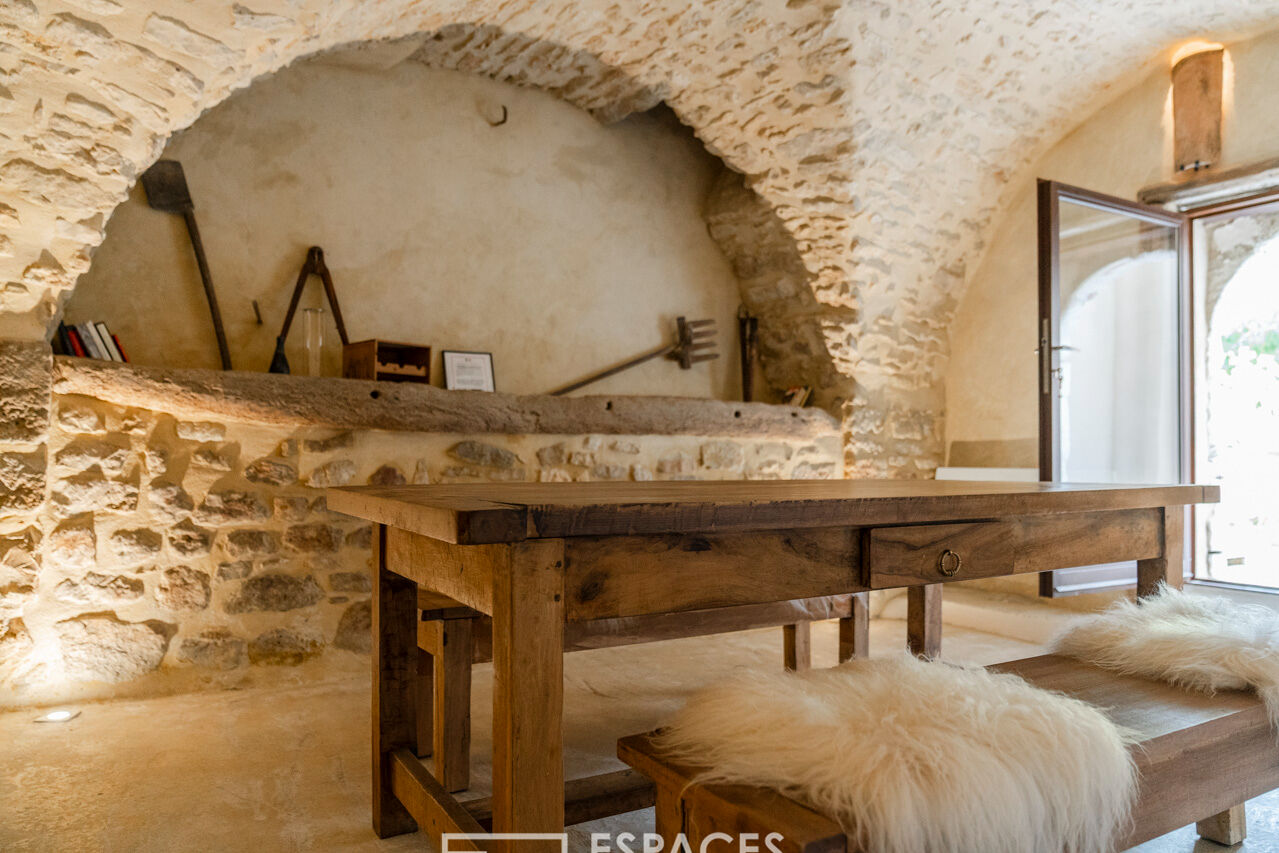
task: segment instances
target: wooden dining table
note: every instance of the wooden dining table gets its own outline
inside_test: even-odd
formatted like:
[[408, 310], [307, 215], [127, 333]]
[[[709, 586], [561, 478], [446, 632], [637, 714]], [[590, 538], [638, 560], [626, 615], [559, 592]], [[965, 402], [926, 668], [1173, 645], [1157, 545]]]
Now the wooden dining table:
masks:
[[[1135, 560], [1139, 593], [1147, 594], [1163, 583], [1180, 587], [1185, 571], [1185, 519], [1190, 505], [1218, 501], [1218, 487], [1193, 485], [1129, 486], [1010, 482], [840, 480], [530, 484], [523, 483], [348, 487], [328, 490], [328, 508], [373, 522], [372, 678], [372, 823], [380, 838], [420, 829], [437, 839], [444, 833], [560, 833], [579, 798], [608, 805], [609, 778], [564, 781], [562, 728], [565, 626], [635, 617], [690, 613], [892, 588], [907, 588], [909, 645], [917, 654], [934, 655], [940, 648], [942, 586], [950, 582]], [[493, 767], [491, 796], [462, 801], [433, 776], [415, 752], [419, 590], [430, 590], [434, 599], [492, 617]], [[450, 849], [555, 849], [522, 840], [486, 844], [453, 838]], [[618, 810], [634, 808], [634, 799], [617, 792]], [[855, 634], [865, 644], [865, 607]]]

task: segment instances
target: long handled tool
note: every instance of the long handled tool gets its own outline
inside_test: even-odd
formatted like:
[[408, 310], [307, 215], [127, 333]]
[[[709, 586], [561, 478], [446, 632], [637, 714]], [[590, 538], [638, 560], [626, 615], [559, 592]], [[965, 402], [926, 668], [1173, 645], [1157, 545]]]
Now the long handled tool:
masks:
[[675, 342], [654, 349], [629, 360], [550, 392], [556, 396], [568, 393], [656, 358], [664, 356], [678, 362], [682, 369], [691, 369], [693, 364], [718, 358], [718, 353], [714, 352], [716, 328], [714, 319], [688, 321], [682, 316], [677, 318], [677, 334]]
[[750, 314], [744, 305], [739, 307], [738, 317], [739, 331], [740, 359], [742, 375], [742, 401], [747, 402], [753, 402], [754, 396], [754, 365], [757, 357], [758, 341], [758, 318]]
[[158, 160], [140, 177], [149, 205], [154, 209], [165, 212], [182, 214], [190, 237], [213, 323], [223, 370], [232, 370], [232, 364], [222, 319], [208, 265], [194, 213], [194, 206], [181, 163], [175, 160]]
[[285, 352], [285, 342], [300, 301], [301, 295], [310, 275], [317, 275], [321, 278], [327, 299], [333, 314], [341, 342], [346, 345], [349, 341], [331, 276], [324, 260], [323, 250], [317, 246], [312, 246], [308, 250], [294, 289], [281, 332], [276, 341], [276, 346], [269, 369], [271, 373], [289, 373], [290, 369]]

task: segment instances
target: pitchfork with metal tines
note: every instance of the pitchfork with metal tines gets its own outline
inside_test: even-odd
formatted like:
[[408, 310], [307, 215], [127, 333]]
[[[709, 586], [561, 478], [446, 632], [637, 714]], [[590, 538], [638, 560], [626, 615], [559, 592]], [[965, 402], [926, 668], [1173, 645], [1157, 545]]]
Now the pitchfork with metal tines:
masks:
[[694, 364], [718, 358], [719, 354], [715, 351], [716, 320], [710, 319], [688, 321], [682, 316], [677, 318], [677, 334], [675, 342], [660, 347], [550, 392], [556, 396], [568, 393], [656, 358], [664, 356], [679, 362], [681, 369], [690, 369]]

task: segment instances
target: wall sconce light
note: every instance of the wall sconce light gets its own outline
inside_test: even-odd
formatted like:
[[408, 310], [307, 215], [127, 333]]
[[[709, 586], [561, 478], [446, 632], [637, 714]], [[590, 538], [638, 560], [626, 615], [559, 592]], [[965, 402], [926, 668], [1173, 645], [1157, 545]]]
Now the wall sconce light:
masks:
[[34, 722], [41, 723], [60, 723], [67, 722], [79, 716], [80, 710], [58, 709], [48, 712], [35, 719]]
[[1176, 172], [1197, 171], [1211, 167], [1220, 161], [1224, 66], [1224, 48], [1218, 44], [1195, 43], [1184, 48], [1175, 55], [1171, 72], [1173, 101], [1174, 160]]

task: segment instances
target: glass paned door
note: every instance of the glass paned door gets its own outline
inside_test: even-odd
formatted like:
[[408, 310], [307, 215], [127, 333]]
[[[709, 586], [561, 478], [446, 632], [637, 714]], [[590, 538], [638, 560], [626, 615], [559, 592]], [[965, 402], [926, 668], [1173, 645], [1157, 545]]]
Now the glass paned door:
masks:
[[1221, 485], [1222, 501], [1196, 510], [1196, 579], [1279, 589], [1279, 396], [1279, 204], [1271, 203], [1194, 218], [1196, 345], [1196, 481]]
[[[1041, 479], [1078, 483], [1155, 484], [1182, 482], [1189, 471], [1186, 449], [1188, 440], [1188, 371], [1183, 352], [1187, 253], [1184, 216], [1048, 181], [1040, 181], [1040, 361]], [[1135, 584], [1135, 563], [1042, 574], [1041, 592], [1050, 596]]]

